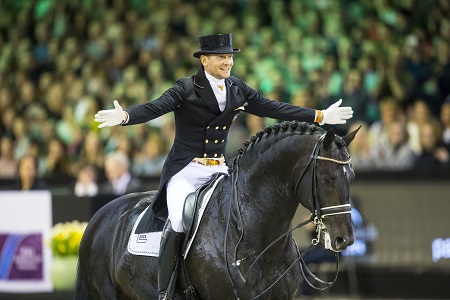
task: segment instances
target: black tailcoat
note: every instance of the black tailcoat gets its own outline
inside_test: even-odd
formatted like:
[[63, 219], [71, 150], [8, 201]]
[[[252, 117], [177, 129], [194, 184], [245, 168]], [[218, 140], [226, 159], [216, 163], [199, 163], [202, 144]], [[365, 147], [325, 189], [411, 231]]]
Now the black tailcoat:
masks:
[[239, 77], [231, 76], [225, 80], [227, 92], [226, 106], [223, 112], [220, 111], [217, 100], [211, 87], [204, 73], [204, 69], [200, 68], [197, 74], [190, 77], [178, 79], [173, 86], [162, 94], [159, 98], [145, 104], [132, 106], [126, 109], [129, 116], [128, 125], [143, 123], [156, 118], [169, 112], [173, 111], [175, 116], [176, 132], [173, 146], [168, 155], [161, 174], [159, 191], [152, 209], [161, 220], [167, 218], [166, 189], [166, 184], [170, 178], [181, 170], [196, 157], [203, 157], [216, 158], [224, 156], [229, 129], [234, 119], [242, 111], [263, 117], [268, 117], [280, 120], [293, 120], [313, 122], [315, 117], [315, 110], [310, 108], [304, 108], [268, 99], [244, 83]]

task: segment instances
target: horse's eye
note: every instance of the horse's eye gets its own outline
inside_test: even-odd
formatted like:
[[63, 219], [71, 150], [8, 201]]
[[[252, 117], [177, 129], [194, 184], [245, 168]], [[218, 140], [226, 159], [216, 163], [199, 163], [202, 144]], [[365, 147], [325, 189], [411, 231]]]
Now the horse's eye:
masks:
[[321, 181], [322, 185], [327, 186], [331, 186], [333, 184], [334, 180], [333, 178], [329, 177], [325, 177], [321, 179]]

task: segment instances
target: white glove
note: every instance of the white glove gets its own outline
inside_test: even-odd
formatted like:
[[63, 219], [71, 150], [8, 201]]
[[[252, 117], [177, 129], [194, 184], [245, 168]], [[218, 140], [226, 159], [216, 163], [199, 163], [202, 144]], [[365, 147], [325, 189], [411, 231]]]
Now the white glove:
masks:
[[322, 122], [318, 123], [321, 125], [328, 124], [345, 124], [348, 119], [352, 118], [353, 114], [353, 111], [351, 107], [339, 107], [342, 102], [342, 99], [333, 104], [329, 107], [321, 112], [323, 112], [323, 117]]
[[125, 115], [124, 111], [116, 99], [113, 102], [115, 108], [114, 109], [106, 110], [99, 110], [95, 116], [95, 120], [96, 122], [100, 122], [103, 123], [99, 125], [98, 128], [101, 128], [109, 126], [113, 126], [121, 124], [124, 119]]

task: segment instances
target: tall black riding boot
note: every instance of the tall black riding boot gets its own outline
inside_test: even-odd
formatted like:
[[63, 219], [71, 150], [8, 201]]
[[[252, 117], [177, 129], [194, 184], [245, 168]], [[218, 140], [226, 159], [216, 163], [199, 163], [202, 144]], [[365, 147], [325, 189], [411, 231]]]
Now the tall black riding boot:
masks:
[[169, 300], [168, 296], [169, 288], [169, 284], [175, 284], [176, 276], [176, 268], [179, 257], [181, 243], [184, 233], [178, 233], [173, 230], [169, 219], [165, 226], [162, 234], [159, 255], [158, 283], [159, 300]]

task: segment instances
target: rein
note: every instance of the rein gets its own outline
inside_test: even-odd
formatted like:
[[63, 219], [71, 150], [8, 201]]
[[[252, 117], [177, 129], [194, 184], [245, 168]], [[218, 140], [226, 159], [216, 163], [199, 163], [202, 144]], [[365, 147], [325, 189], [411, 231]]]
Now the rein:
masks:
[[[248, 269], [245, 278], [239, 268], [243, 259], [237, 260], [231, 265], [236, 268], [241, 280], [245, 283], [250, 271], [257, 261], [276, 243], [291, 232], [312, 222], [316, 227], [317, 236], [303, 253], [297, 248], [299, 256], [275, 281], [259, 294], [252, 299], [256, 299], [260, 297], [270, 290], [288, 271], [300, 261], [300, 268], [306, 282], [315, 289], [320, 290], [328, 290], [336, 281], [338, 276], [339, 266], [339, 255], [335, 250], [336, 264], [336, 273], [333, 281], [327, 282], [320, 279], [311, 272], [303, 260], [304, 256], [312, 247], [320, 242], [322, 232], [325, 232], [325, 248], [333, 250], [331, 244], [328, 233], [326, 233], [326, 225], [322, 222], [325, 217], [351, 213], [351, 205], [347, 204], [324, 207], [320, 206], [318, 190], [316, 165], [318, 160], [326, 161], [339, 164], [346, 165], [350, 163], [351, 157], [346, 161], [342, 161], [331, 158], [319, 156], [320, 149], [326, 134], [323, 134], [316, 143], [311, 154], [310, 159], [299, 177], [295, 186], [295, 193], [297, 196], [298, 187], [308, 168], [312, 165], [312, 194], [311, 217], [307, 220], [298, 224], [281, 235], [267, 246], [254, 260]], [[234, 202], [238, 211], [239, 221], [238, 226], [242, 227], [242, 222], [237, 197], [237, 182], [239, 174], [239, 155], [235, 163], [236, 169], [236, 176], [232, 171], [232, 199], [229, 206], [224, 244], [224, 252], [228, 275], [232, 284], [236, 299], [239, 299], [233, 280], [229, 271], [227, 251], [227, 239], [231, 215], [231, 209]], [[316, 286], [309, 281], [306, 275], [309, 275], [317, 281], [327, 286], [321, 288]], [[238, 246], [243, 236], [243, 230], [236, 246], [234, 253], [236, 258]]]

